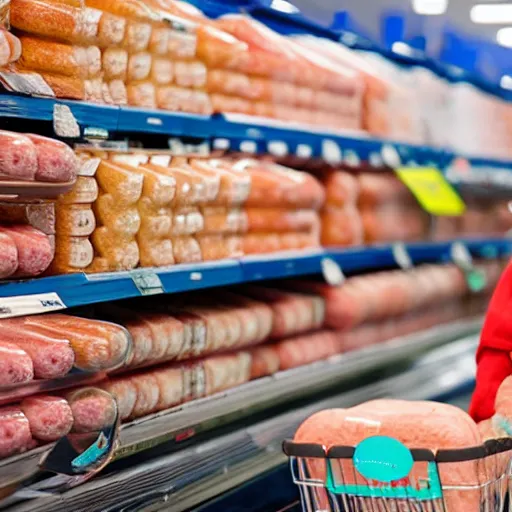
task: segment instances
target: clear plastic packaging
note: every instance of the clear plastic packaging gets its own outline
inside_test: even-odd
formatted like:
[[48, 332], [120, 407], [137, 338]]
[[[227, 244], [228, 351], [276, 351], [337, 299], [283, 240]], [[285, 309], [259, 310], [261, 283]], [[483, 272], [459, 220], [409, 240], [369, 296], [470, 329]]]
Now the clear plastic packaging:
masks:
[[249, 212], [240, 208], [228, 208], [216, 206], [212, 207], [208, 206], [201, 209], [204, 219], [204, 233], [213, 234], [218, 234], [241, 233], [246, 232], [250, 226], [250, 221]]
[[176, 263], [188, 263], [199, 262], [203, 260], [201, 248], [197, 240], [191, 236], [177, 236], [175, 237], [171, 237], [171, 241], [173, 249], [174, 258]]
[[245, 211], [248, 221], [248, 231], [253, 232], [265, 232], [267, 231], [279, 233], [294, 232], [303, 232], [318, 231], [320, 222], [319, 217], [317, 212], [313, 210], [298, 210], [275, 208], [265, 208], [247, 207]]
[[59, 197], [59, 204], [64, 204], [68, 205], [73, 204], [91, 204], [98, 198], [98, 185], [96, 179], [90, 176], [78, 176], [76, 183], [70, 191]]
[[95, 252], [101, 257], [108, 261], [110, 270], [115, 271], [134, 269], [138, 265], [140, 258], [139, 248], [135, 238], [117, 236], [113, 230], [105, 226], [96, 228], [91, 238]]
[[3, 224], [25, 224], [39, 230], [48, 235], [54, 235], [56, 228], [56, 212], [54, 203], [25, 203], [17, 201], [18, 202], [0, 202], [0, 219]]
[[79, 237], [87, 237], [92, 234], [96, 226], [96, 219], [93, 211], [91, 205], [87, 204], [72, 204], [70, 205], [58, 205], [56, 218], [57, 232], [58, 236]]
[[362, 220], [360, 214], [356, 208], [352, 206], [348, 206], [343, 208], [326, 208], [321, 215], [321, 242], [323, 246], [336, 246], [340, 247], [360, 245], [364, 242], [364, 232]]
[[53, 274], [58, 274], [82, 272], [92, 264], [94, 257], [94, 249], [88, 237], [83, 237], [69, 236], [59, 233], [56, 239], [56, 246], [55, 257], [50, 268]]

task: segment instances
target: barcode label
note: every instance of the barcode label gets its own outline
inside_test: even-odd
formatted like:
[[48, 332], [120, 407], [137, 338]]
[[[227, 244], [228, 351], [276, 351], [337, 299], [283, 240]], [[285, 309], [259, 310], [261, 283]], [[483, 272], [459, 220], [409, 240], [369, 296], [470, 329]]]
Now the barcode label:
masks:
[[6, 318], [29, 315], [38, 314], [66, 309], [66, 305], [58, 295], [57, 293], [50, 293], [10, 297], [0, 298], [0, 318]]

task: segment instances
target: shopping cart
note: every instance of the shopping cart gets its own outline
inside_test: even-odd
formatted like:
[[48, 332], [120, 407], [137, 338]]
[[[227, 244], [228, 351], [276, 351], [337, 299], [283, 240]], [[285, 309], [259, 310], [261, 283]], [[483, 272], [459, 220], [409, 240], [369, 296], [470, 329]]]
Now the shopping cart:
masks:
[[284, 453], [289, 457], [293, 479], [300, 489], [303, 512], [504, 512], [512, 474], [512, 438], [488, 441], [483, 445], [472, 448], [453, 450], [441, 450], [436, 453], [426, 449], [409, 449], [397, 440], [392, 438], [376, 436], [367, 438], [356, 447], [336, 446], [327, 450], [321, 445], [296, 443], [286, 440], [283, 445]]

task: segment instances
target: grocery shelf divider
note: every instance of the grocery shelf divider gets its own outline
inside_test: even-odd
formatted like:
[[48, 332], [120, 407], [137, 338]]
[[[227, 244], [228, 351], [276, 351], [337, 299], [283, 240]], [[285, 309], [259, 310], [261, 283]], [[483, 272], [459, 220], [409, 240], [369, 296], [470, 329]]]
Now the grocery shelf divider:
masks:
[[[452, 323], [449, 337], [443, 342], [455, 341], [448, 346], [453, 349], [440, 362], [436, 359], [418, 367], [413, 367], [399, 374], [348, 392], [337, 390], [336, 394], [260, 422], [188, 447], [97, 478], [93, 481], [59, 495], [47, 496], [15, 505], [18, 512], [42, 512], [50, 508], [54, 512], [64, 512], [85, 508], [91, 499], [101, 502], [104, 512], [116, 511], [121, 505], [131, 509], [184, 511], [210, 499], [261, 473], [286, 462], [281, 449], [282, 440], [292, 437], [299, 424], [307, 417], [321, 410], [340, 407], [349, 407], [367, 400], [391, 396], [398, 398], [414, 400], [430, 399], [465, 386], [474, 379], [474, 351], [479, 338], [465, 329], [458, 331]], [[168, 430], [179, 424], [184, 428], [194, 406], [196, 417], [206, 415], [207, 404], [212, 411], [211, 418], [230, 402], [228, 392], [190, 405], [185, 415], [186, 407], [167, 411]], [[244, 403], [244, 391], [252, 386], [255, 396], [265, 400], [265, 390], [283, 391], [281, 380], [271, 378], [259, 380], [234, 390], [230, 393]], [[304, 375], [317, 378], [322, 372], [322, 363], [316, 363], [316, 371], [311, 367], [305, 367], [296, 372], [292, 380], [299, 383], [304, 391], [308, 382]], [[438, 327], [423, 333], [424, 349], [433, 348], [442, 328]], [[125, 441], [130, 430], [137, 430], [134, 423], [121, 428]], [[335, 368], [343, 372], [348, 363], [339, 361]], [[449, 381], [443, 378], [448, 368], [452, 377]], [[146, 421], [155, 423], [156, 415]], [[142, 422], [138, 430], [143, 433]], [[403, 339], [402, 347], [408, 347]], [[429, 332], [432, 337], [429, 344]]]
[[[53, 310], [56, 304], [48, 301], [48, 294], [56, 294], [56, 298], [62, 302], [60, 309], [146, 295], [175, 293], [262, 280], [322, 274], [324, 261], [331, 258], [343, 272], [357, 272], [397, 266], [392, 243], [387, 245], [338, 249], [319, 249], [278, 253], [269, 255], [249, 256], [240, 259], [177, 265], [159, 268], [142, 268], [131, 271], [90, 274], [81, 273], [40, 278], [26, 281], [16, 281], [0, 283], [0, 319], [12, 316], [41, 313]], [[453, 241], [403, 244], [414, 264], [449, 262]], [[462, 240], [473, 257], [480, 258], [496, 258], [512, 254], [512, 239], [484, 239]], [[24, 297], [30, 302], [30, 310], [26, 310], [27, 304], [23, 304]], [[41, 295], [41, 305], [35, 304]]]

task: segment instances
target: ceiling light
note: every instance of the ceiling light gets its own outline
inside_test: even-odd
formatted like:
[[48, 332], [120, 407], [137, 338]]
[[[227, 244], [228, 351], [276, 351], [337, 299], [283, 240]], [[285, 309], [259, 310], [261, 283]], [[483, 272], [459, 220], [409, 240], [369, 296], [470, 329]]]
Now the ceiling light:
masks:
[[448, 5], [448, 0], [412, 0], [413, 9], [417, 14], [426, 15], [440, 15], [445, 13], [447, 9]]
[[498, 30], [496, 38], [498, 43], [503, 46], [510, 47], [512, 47], [512, 27], [506, 27], [508, 28], [503, 28], [499, 30]]
[[473, 6], [470, 12], [470, 18], [474, 23], [491, 24], [499, 24], [512, 23], [512, 4], [508, 3], [502, 4], [481, 4]]

